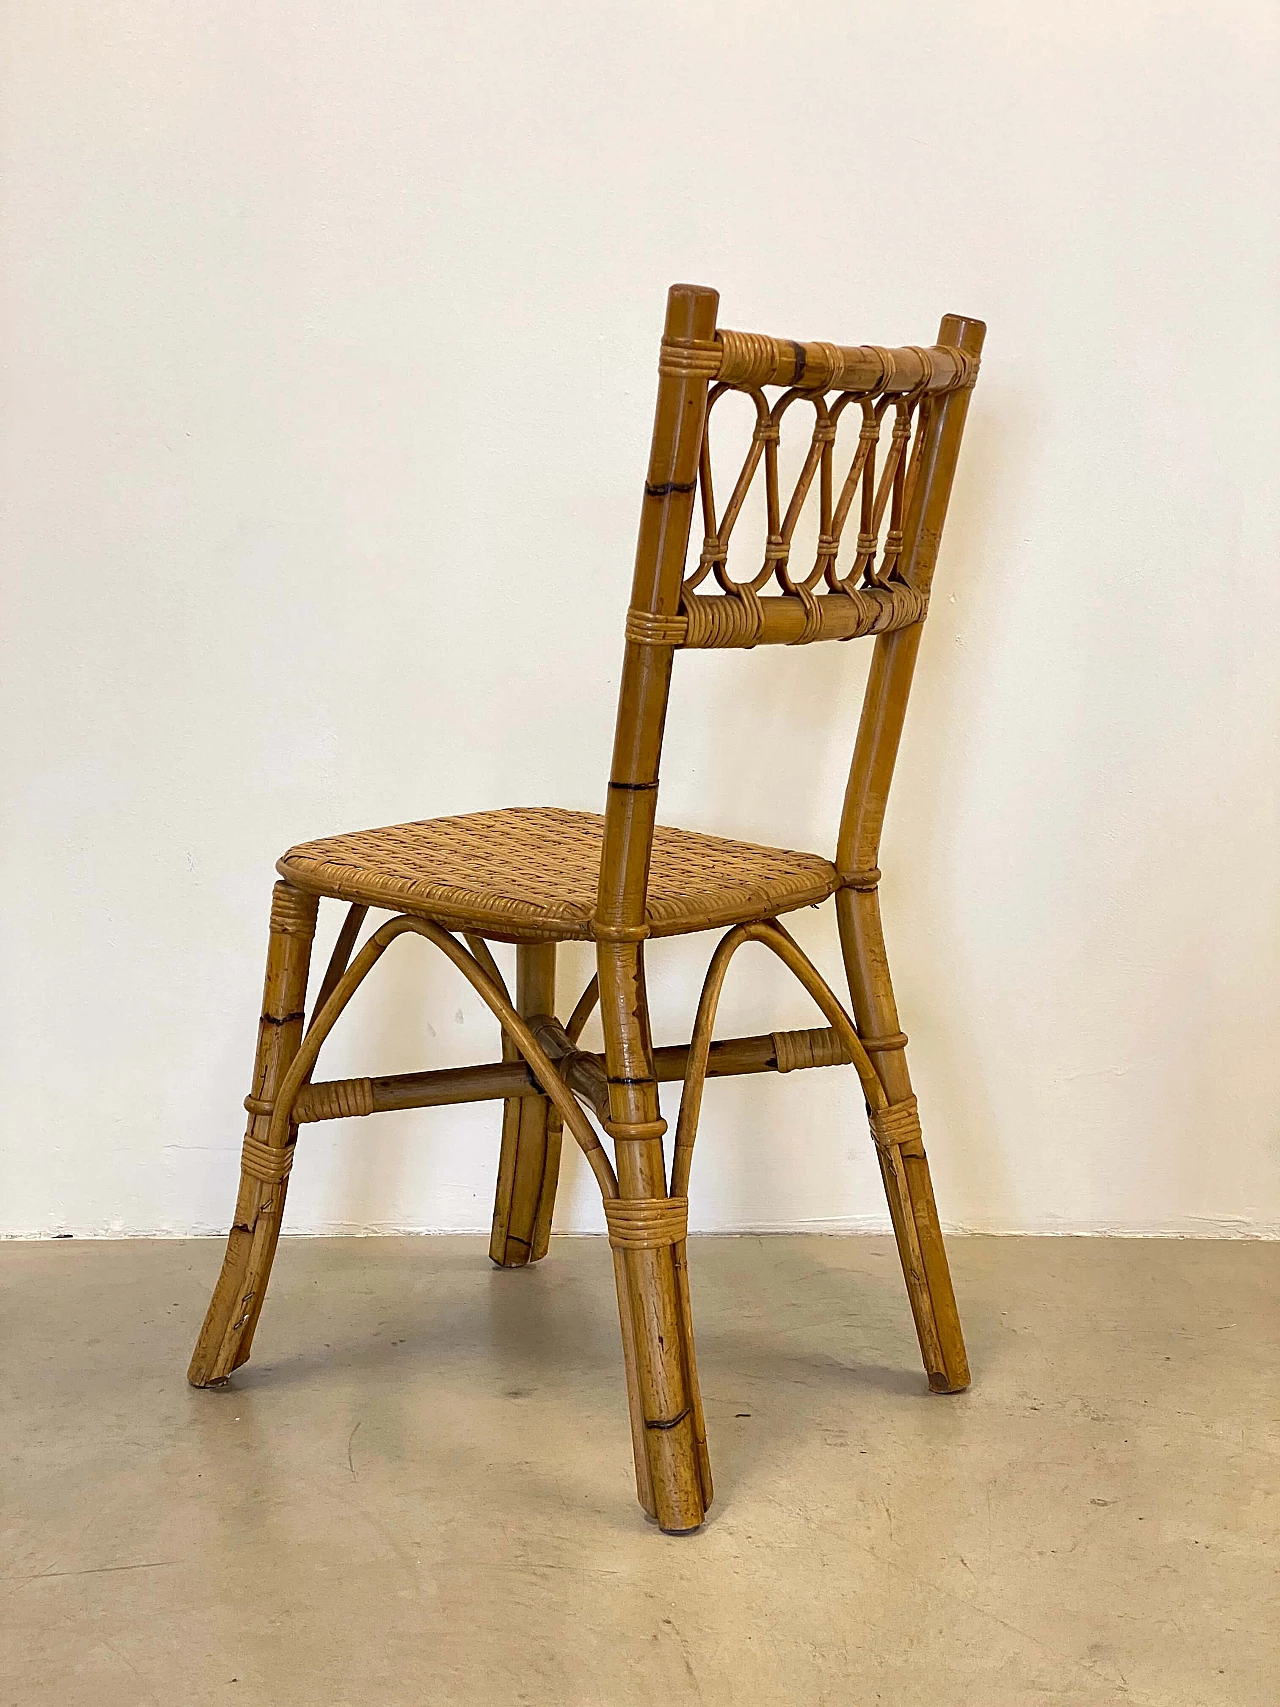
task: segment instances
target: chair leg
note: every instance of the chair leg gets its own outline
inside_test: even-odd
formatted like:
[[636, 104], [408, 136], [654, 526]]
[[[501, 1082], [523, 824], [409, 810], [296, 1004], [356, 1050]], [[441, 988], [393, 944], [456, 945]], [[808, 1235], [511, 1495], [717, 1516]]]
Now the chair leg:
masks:
[[[562, 1122], [549, 1098], [542, 1095], [508, 1099], [504, 1105], [502, 1140], [489, 1255], [496, 1266], [516, 1267], [540, 1260], [547, 1252], [561, 1156]], [[556, 943], [517, 945], [516, 1009], [524, 1017], [555, 1014]], [[503, 1059], [516, 1059], [518, 1053], [504, 1036]]]
[[705, 1422], [697, 1375], [684, 1240], [654, 1249], [613, 1248], [639, 1503], [666, 1533], [687, 1533], [701, 1526], [713, 1495]]
[[970, 1372], [926, 1155], [921, 1141], [905, 1054], [906, 1038], [901, 1032], [889, 974], [876, 892], [844, 889], [836, 895], [839, 926], [854, 1013], [860, 1035], [875, 1064], [892, 1107], [909, 1106], [912, 1112], [902, 1128], [902, 1141], [879, 1147], [880, 1167], [930, 1389], [941, 1392], [961, 1391], [970, 1384]]
[[700, 1527], [713, 1495], [705, 1425], [696, 1366], [686, 1260], [687, 1201], [668, 1198], [662, 1141], [665, 1125], [659, 1115], [640, 951], [635, 944], [600, 948], [600, 980], [612, 1117], [606, 1126], [615, 1143], [620, 1197], [605, 1203], [615, 1267], [639, 1502], [667, 1533], [685, 1533]]
[[[250, 1112], [237, 1203], [222, 1268], [187, 1375], [194, 1386], [219, 1385], [248, 1359], [277, 1243], [296, 1128], [290, 1127], [290, 1148], [281, 1155], [267, 1149], [269, 1113]], [[266, 976], [251, 1100], [269, 1106], [302, 1041], [308, 972], [318, 899], [282, 882], [273, 891]]]

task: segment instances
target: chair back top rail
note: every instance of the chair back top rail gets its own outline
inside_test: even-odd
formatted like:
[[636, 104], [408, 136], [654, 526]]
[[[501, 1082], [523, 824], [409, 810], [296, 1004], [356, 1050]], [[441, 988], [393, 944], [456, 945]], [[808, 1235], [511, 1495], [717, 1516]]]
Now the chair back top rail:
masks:
[[712, 341], [663, 340], [659, 370], [663, 375], [697, 376], [731, 386], [782, 386], [818, 391], [851, 391], [873, 395], [941, 394], [973, 385], [979, 366], [978, 356], [953, 345], [886, 347], [875, 346], [842, 346], [824, 342], [805, 342], [719, 328]]

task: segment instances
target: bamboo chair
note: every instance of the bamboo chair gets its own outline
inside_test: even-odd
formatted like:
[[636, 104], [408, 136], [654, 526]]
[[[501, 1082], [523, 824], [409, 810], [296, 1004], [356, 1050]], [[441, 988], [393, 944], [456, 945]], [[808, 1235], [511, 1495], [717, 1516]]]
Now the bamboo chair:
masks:
[[[706, 1077], [851, 1064], [860, 1079], [930, 1388], [961, 1391], [970, 1377], [885, 955], [877, 894], [880, 833], [984, 327], [975, 319], [947, 315], [932, 348], [840, 347], [716, 329], [717, 292], [679, 284], [669, 293], [605, 815], [543, 809], [484, 812], [332, 837], [292, 848], [280, 861], [272, 902], [264, 1000], [234, 1226], [188, 1376], [195, 1386], [217, 1386], [248, 1358], [274, 1256], [299, 1125], [310, 1121], [496, 1098], [504, 1109], [490, 1258], [506, 1268], [538, 1260], [547, 1252], [564, 1125], [582, 1148], [602, 1191], [617, 1288], [640, 1504], [669, 1533], [697, 1529], [713, 1496], [694, 1350], [686, 1252], [689, 1171]], [[818, 642], [877, 636], [834, 860], [657, 826], [659, 761], [673, 658], [678, 650]], [[312, 1083], [318, 1052], [352, 996], [393, 940], [408, 933], [425, 938], [452, 961], [500, 1022], [503, 1059], [486, 1066]], [[824, 1026], [712, 1042], [718, 1000], [733, 954], [751, 940], [770, 948], [814, 998]], [[645, 940], [714, 928], [726, 931], [711, 958], [689, 1045], [653, 1047], [645, 991]], [[728, 503], [716, 510], [708, 438], [711, 409], [730, 390], [747, 394], [757, 415], [745, 461]], [[778, 919], [780, 914], [833, 897], [853, 1011], [848, 1012]], [[769, 533], [760, 568], [730, 574], [729, 539], [762, 465]], [[556, 942], [593, 940], [598, 971], [563, 1025], [556, 1017]], [[350, 904], [307, 1026], [303, 1009], [319, 897]], [[801, 402], [814, 412], [807, 457], [785, 510], [779, 490], [778, 445], [783, 419]], [[797, 570], [789, 554], [800, 511], [817, 489], [817, 560]], [[657, 1083], [684, 1080], [669, 1177]], [[514, 999], [487, 946], [492, 940], [517, 944]], [[579, 1036], [598, 1001], [605, 1035], [603, 1055], [580, 1050]], [[393, 911], [351, 958], [368, 908]], [[691, 522], [700, 503], [703, 543], [695, 565], [687, 563]], [[610, 1160], [591, 1115], [613, 1143]]]

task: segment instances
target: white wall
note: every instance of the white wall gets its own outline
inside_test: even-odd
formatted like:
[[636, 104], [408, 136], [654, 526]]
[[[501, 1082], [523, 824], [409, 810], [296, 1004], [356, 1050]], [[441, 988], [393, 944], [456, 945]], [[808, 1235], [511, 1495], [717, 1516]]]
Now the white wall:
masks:
[[[942, 1211], [952, 1225], [1006, 1231], [1280, 1232], [1280, 941], [1278, 935], [1280, 581], [1275, 572], [1276, 12], [1245, 0], [1030, 9], [988, 0], [914, 9], [897, 3], [574, 6], [21, 0], [7, 8], [4, 126], [9, 368], [5, 454], [3, 1228], [18, 1234], [225, 1231], [253, 1044], [273, 859], [291, 842], [330, 831], [505, 803], [601, 804], [665, 287], [676, 278], [718, 285], [725, 324], [852, 342], [929, 341], [942, 310], [979, 314], [991, 325], [885, 843], [885, 916]], [[661, 801], [665, 821], [829, 849], [866, 656], [862, 647], [679, 659]], [[850, 1072], [712, 1086], [695, 1177], [694, 1224], [722, 1228], [884, 1224], [855, 1079]], [[293, 1231], [487, 1227], [499, 1120], [493, 1105], [306, 1128], [288, 1210]], [[400, 946], [330, 1049], [324, 1076], [492, 1058], [493, 1025], [427, 949]], [[748, 951], [723, 1007], [725, 1031], [811, 1023], [805, 998]], [[687, 1029], [709, 938], [651, 952], [658, 1037]], [[578, 1155], [568, 1158], [558, 1225], [601, 1224]], [[836, 974], [830, 910], [799, 916], [802, 941]], [[581, 946], [564, 954], [569, 997], [589, 968]]]

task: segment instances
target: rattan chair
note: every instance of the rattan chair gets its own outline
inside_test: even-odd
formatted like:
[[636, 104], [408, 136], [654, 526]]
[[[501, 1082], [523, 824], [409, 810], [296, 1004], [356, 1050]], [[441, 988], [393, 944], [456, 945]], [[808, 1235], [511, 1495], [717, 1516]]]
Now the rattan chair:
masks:
[[[977, 319], [946, 316], [934, 347], [845, 347], [718, 330], [716, 291], [676, 285], [669, 294], [605, 814], [541, 808], [483, 812], [331, 837], [292, 848], [277, 864], [264, 999], [236, 1210], [223, 1266], [188, 1373], [195, 1386], [217, 1386], [248, 1358], [275, 1252], [298, 1129], [303, 1122], [475, 1100], [505, 1100], [490, 1258], [511, 1268], [546, 1254], [564, 1125], [582, 1148], [602, 1190], [618, 1295], [640, 1504], [668, 1532], [697, 1529], [713, 1496], [695, 1357], [686, 1260], [687, 1185], [706, 1077], [851, 1064], [860, 1079], [930, 1387], [944, 1393], [965, 1388], [969, 1374], [885, 953], [877, 896], [879, 838], [984, 327]], [[677, 651], [850, 639], [877, 636], [834, 860], [657, 826], [659, 762], [673, 659]], [[409, 932], [429, 940], [451, 960], [500, 1022], [503, 1059], [486, 1066], [312, 1083], [317, 1053], [353, 994], [394, 939]], [[772, 949], [816, 1001], [824, 1027], [711, 1042], [718, 1000], [733, 954], [749, 940]], [[644, 988], [647, 939], [723, 928], [710, 962], [689, 1045], [653, 1047]], [[784, 927], [778, 915], [833, 897], [851, 998], [850, 1015]], [[734, 390], [754, 403], [755, 425], [736, 486], [719, 511], [713, 494], [708, 422], [717, 399]], [[598, 971], [565, 1022], [556, 1019], [556, 942], [593, 940]], [[350, 904], [307, 1025], [303, 1009], [319, 897]], [[762, 465], [768, 539], [743, 573], [730, 569], [729, 540]], [[814, 418], [802, 470], [784, 510], [777, 465], [780, 429], [802, 403]], [[805, 502], [817, 505], [817, 559], [794, 565], [790, 546]], [[657, 1086], [684, 1080], [669, 1175]], [[487, 942], [516, 943], [516, 991], [510, 996]], [[580, 1050], [579, 1036], [598, 1001], [605, 1039], [603, 1055]], [[394, 912], [353, 955], [368, 908]], [[695, 563], [688, 554], [692, 519], [700, 507], [703, 541]]]

